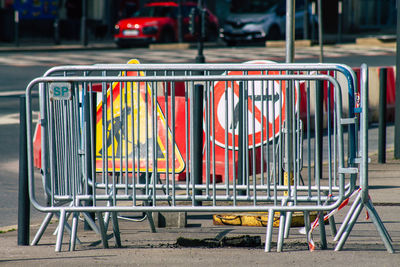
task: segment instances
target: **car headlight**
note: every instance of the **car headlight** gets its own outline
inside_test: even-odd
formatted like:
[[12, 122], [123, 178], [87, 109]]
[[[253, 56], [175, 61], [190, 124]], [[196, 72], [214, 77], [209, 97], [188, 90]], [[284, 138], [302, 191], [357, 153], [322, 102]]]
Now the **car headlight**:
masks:
[[120, 26], [119, 25], [115, 25], [114, 29], [114, 33], [117, 34], [119, 34], [120, 28]]
[[144, 27], [142, 31], [144, 33], [142, 34], [148, 35], [152, 35], [157, 33], [158, 31], [158, 27], [154, 26], [146, 26], [148, 27]]

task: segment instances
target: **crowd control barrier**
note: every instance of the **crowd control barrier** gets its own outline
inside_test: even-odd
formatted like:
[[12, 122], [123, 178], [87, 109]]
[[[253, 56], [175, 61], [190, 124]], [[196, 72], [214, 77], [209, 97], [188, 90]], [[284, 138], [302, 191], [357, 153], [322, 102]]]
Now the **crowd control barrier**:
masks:
[[[336, 232], [337, 250], [342, 248], [361, 210], [365, 206], [370, 212], [388, 251], [393, 252], [390, 237], [368, 197], [368, 165], [367, 150], [368, 124], [367, 79], [361, 79], [361, 93], [357, 90], [355, 74], [348, 66], [333, 64], [253, 64], [129, 64], [55, 67], [29, 84], [26, 91], [27, 107], [29, 186], [30, 201], [36, 209], [48, 214], [32, 243], [37, 244], [53, 214], [59, 216], [56, 251], [61, 251], [64, 228], [71, 232], [70, 249], [75, 249], [79, 213], [83, 215], [100, 235], [104, 247], [108, 247], [107, 230], [111, 219], [116, 245], [121, 245], [118, 223], [118, 212], [244, 212], [268, 212], [265, 249], [270, 252], [274, 213], [281, 215], [276, 251], [282, 251], [284, 238], [289, 232], [291, 213], [299, 211], [304, 213], [306, 232], [311, 233], [319, 221], [311, 225], [308, 219], [310, 211], [317, 211], [319, 220], [324, 220], [324, 212], [331, 215], [350, 197], [357, 194], [355, 205], [338, 231], [331, 219], [332, 234]], [[31, 93], [39, 90], [41, 137], [41, 170], [48, 203], [39, 203], [34, 177]], [[321, 109], [321, 88], [327, 88], [327, 109]], [[185, 92], [181, 98], [175, 97], [175, 86], [178, 82]], [[325, 225], [320, 223], [321, 242], [326, 243]], [[343, 110], [343, 101], [349, 102], [349, 110]], [[300, 112], [300, 104], [305, 104], [305, 115]], [[306, 87], [305, 94], [301, 94], [300, 86]], [[154, 227], [150, 214], [148, 218], [153, 231]], [[312, 244], [311, 234], [307, 234], [308, 243]], [[223, 175], [226, 179], [218, 180], [217, 175]], [[68, 217], [72, 215], [72, 221], [69, 227]], [[368, 74], [363, 66], [363, 77]], [[96, 219], [89, 215], [96, 213]]]

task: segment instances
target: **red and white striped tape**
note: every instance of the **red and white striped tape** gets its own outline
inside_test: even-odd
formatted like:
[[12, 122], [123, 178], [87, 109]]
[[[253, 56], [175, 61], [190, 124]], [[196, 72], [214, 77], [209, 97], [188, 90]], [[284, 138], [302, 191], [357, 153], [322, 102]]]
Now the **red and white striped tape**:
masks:
[[[355, 191], [346, 199], [341, 203], [339, 207], [331, 211], [331, 212], [324, 216], [324, 221], [328, 220], [329, 218], [339, 211], [344, 207], [348, 205], [351, 198], [356, 195], [360, 190], [361, 192], [361, 188], [359, 188], [359, 189]], [[319, 216], [317, 216], [317, 217], [313, 223], [312, 224], [311, 228], [308, 233], [308, 238], [309, 242], [308, 243], [310, 251], [314, 251], [315, 249], [315, 244], [312, 238], [312, 232], [313, 232], [315, 228], [319, 226]], [[369, 218], [368, 212], [367, 215], [366, 219], [368, 220]]]

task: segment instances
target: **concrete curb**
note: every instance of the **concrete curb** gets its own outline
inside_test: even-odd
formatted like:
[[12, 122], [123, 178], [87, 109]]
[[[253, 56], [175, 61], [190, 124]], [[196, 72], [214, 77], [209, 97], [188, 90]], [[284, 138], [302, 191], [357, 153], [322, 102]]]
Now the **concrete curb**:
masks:
[[[266, 47], [271, 47], [275, 48], [280, 47], [284, 47], [286, 46], [286, 42], [284, 40], [282, 41], [267, 41], [266, 43]], [[310, 40], [296, 40], [294, 45], [296, 46], [294, 47], [311, 47], [312, 45], [312, 41]]]
[[391, 37], [387, 36], [389, 37], [370, 37], [356, 38], [356, 42], [355, 43], [356, 45], [365, 46], [396, 46], [396, 37]]

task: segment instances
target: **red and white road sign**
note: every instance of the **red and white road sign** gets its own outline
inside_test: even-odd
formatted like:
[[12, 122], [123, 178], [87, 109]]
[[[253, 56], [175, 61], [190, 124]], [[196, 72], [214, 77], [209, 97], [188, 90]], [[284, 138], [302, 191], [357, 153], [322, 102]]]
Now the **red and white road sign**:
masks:
[[[248, 147], [250, 148], [259, 146], [271, 140], [275, 137], [279, 135], [281, 122], [283, 123], [285, 119], [285, 113], [286, 99], [285, 95], [286, 81], [248, 81], [246, 85], [241, 86], [247, 89], [247, 123], [245, 127], [248, 135]], [[214, 126], [215, 136], [210, 137], [215, 140], [216, 144], [225, 148], [227, 143], [229, 149], [238, 149], [239, 139], [239, 96], [240, 86], [239, 81], [218, 81], [213, 84], [213, 90], [215, 106], [214, 108], [215, 120]], [[245, 75], [274, 75], [285, 74], [285, 72], [273, 71], [248, 71]], [[267, 61], [251, 61], [244, 63], [259, 64], [270, 64], [275, 62]], [[243, 75], [243, 71], [230, 71], [224, 75]], [[297, 96], [294, 101], [297, 103]], [[296, 84], [295, 91], [298, 90]]]

